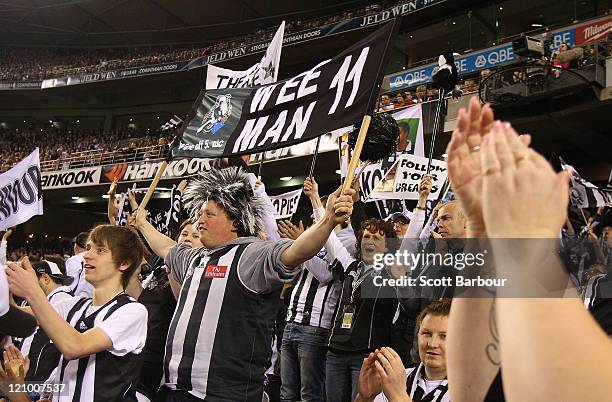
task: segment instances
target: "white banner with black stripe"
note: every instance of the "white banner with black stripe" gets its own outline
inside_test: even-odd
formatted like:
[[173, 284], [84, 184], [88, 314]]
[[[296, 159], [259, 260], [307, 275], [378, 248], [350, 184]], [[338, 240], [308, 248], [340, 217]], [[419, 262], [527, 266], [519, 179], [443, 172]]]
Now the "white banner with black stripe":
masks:
[[561, 162], [561, 166], [563, 170], [567, 170], [571, 172], [570, 183], [570, 204], [578, 208], [590, 208], [608, 206], [612, 206], [612, 190], [605, 189], [601, 189], [592, 183], [582, 178], [576, 170], [571, 166], [567, 164], [564, 160], [560, 158]]
[[37, 147], [33, 152], [8, 171], [0, 175], [0, 231], [27, 221], [33, 216], [43, 214], [43, 205], [39, 153], [39, 151]]
[[259, 62], [244, 71], [236, 71], [215, 66], [216, 65], [208, 65], [207, 69], [206, 84], [205, 89], [239, 88], [252, 87], [272, 83], [277, 80], [279, 66], [284, 34], [285, 22], [283, 21], [276, 32], [263, 57]]

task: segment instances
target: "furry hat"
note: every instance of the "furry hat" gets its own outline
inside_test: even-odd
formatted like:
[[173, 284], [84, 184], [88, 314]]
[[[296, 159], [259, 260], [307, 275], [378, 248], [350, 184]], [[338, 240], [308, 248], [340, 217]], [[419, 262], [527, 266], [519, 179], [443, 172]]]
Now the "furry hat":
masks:
[[[367, 161], [375, 163], [392, 155], [395, 151], [400, 130], [396, 120], [390, 114], [384, 113], [378, 113], [373, 116], [367, 132], [365, 140], [360, 157], [360, 161]], [[354, 130], [349, 134], [348, 143], [353, 150], [355, 146], [358, 138], [360, 124], [356, 124]]]
[[245, 170], [237, 167], [213, 168], [206, 172], [202, 172], [195, 178], [190, 181], [183, 194], [182, 199], [192, 222], [197, 222], [201, 208], [208, 199], [216, 202], [229, 216], [233, 220], [239, 236], [258, 236], [263, 229], [262, 219], [264, 211], [264, 204], [262, 199], [255, 196]]

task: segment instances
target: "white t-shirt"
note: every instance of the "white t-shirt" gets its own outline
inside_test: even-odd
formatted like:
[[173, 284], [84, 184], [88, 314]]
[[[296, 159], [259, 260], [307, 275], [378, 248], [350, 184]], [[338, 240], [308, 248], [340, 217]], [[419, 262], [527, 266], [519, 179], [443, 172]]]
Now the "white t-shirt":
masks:
[[84, 256], [85, 252], [82, 252], [71, 257], [66, 260], [66, 274], [74, 278], [73, 282], [70, 286], [75, 296], [83, 296], [91, 298], [93, 294], [93, 287], [85, 278], [85, 272], [83, 266]]
[[[113, 345], [108, 351], [118, 356], [123, 356], [129, 353], [133, 353], [138, 354], [142, 352], [146, 341], [148, 312], [142, 304], [136, 302], [125, 304], [104, 320], [105, 313], [103, 312], [97, 315], [94, 322], [94, 327], [101, 328], [111, 340]], [[52, 304], [54, 308], [62, 318], [66, 320], [69, 312], [72, 308], [82, 297], [75, 297], [73, 298]], [[86, 316], [93, 314], [103, 306], [90, 306], [87, 310]]]

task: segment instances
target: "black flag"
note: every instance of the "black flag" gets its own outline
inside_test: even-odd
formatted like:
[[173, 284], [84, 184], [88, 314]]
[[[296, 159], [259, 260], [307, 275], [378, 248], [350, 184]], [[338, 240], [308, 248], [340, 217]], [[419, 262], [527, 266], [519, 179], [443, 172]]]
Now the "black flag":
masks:
[[378, 82], [386, 56], [388, 46], [397, 24], [389, 23], [332, 59], [321, 62], [311, 69], [290, 79], [253, 88], [235, 89], [219, 89], [202, 91], [194, 105], [190, 119], [184, 123], [180, 134], [171, 147], [171, 157], [223, 157], [261, 152], [288, 146], [313, 139], [322, 134], [360, 121], [373, 107], [372, 95], [378, 91]]

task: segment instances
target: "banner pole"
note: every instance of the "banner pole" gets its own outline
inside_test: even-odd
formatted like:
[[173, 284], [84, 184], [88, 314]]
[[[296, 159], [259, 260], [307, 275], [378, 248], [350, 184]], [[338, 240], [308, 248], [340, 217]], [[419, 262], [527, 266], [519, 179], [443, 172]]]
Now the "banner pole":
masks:
[[264, 151], [260, 153], [260, 159], [258, 167], [258, 171], [257, 178], [261, 181], [262, 168], [264, 160], [265, 155], [265, 151]]
[[435, 116], [434, 120], [434, 124], [431, 141], [429, 153], [429, 157], [427, 167], [426, 174], [429, 174], [431, 170], [431, 164], [433, 156], [435, 142], [437, 133], [439, 129], [441, 117], [442, 104], [444, 101], [445, 92], [444, 88], [439, 88], [439, 96], [436, 108]]
[[310, 170], [309, 175], [308, 177], [312, 178], [313, 176], [315, 166], [319, 149], [320, 144], [321, 136], [317, 137], [317, 138], [315, 150]]
[[584, 213], [584, 211], [581, 207], [580, 210], [581, 213], [586, 226], [588, 227], [589, 225], [588, 221]]
[[342, 194], [351, 187], [353, 181], [353, 177], [355, 173], [363, 146], [371, 120], [371, 118], [369, 115], [365, 115], [363, 119], [357, 140], [350, 162], [346, 176], [343, 183], [342, 188], [341, 194]]
[[153, 180], [150, 185], [148, 190], [139, 206], [140, 209], [145, 209], [155, 190], [155, 189], [167, 167], [169, 161], [163, 161], [160, 165]]

